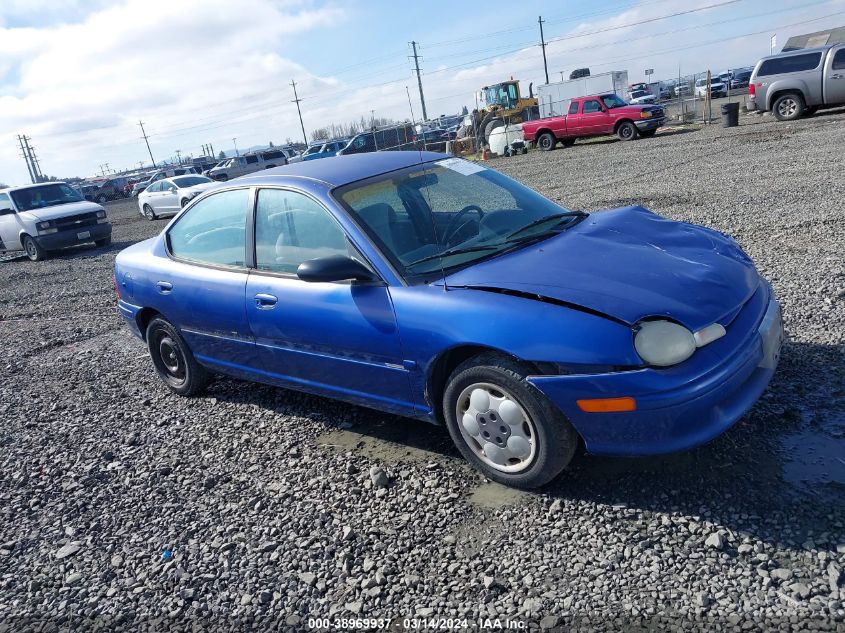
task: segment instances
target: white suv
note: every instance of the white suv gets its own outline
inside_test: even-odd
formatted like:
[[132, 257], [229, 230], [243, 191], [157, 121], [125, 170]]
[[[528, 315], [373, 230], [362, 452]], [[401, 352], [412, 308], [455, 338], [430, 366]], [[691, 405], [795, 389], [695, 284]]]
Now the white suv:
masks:
[[49, 251], [90, 242], [102, 247], [111, 243], [112, 226], [107, 220], [105, 209], [99, 204], [85, 200], [75, 189], [63, 182], [51, 182], [8, 188], [0, 190], [0, 252], [25, 251], [30, 260], [37, 261], [44, 259]]

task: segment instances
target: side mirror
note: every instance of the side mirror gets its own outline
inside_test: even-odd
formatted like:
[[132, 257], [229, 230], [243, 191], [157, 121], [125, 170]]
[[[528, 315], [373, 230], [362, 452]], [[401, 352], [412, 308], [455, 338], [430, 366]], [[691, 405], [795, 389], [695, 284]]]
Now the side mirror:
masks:
[[3, 208], [1, 209], [0, 210], [0, 216], [11, 215], [15, 214], [15, 211], [11, 208]]
[[373, 281], [378, 278], [369, 269], [359, 262], [347, 256], [335, 255], [309, 260], [301, 263], [297, 270], [297, 276], [302, 280], [308, 282], [330, 282], [350, 280], [365, 281]]

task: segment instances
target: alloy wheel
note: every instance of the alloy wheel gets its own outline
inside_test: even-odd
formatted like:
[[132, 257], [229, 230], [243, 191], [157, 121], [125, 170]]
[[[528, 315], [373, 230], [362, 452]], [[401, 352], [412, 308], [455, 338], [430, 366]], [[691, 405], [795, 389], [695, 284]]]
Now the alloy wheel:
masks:
[[529, 467], [537, 451], [537, 434], [534, 424], [524, 409], [511, 394], [500, 387], [489, 383], [475, 383], [465, 388], [458, 398], [456, 412], [461, 434], [466, 443], [484, 463], [494, 469], [507, 473], [517, 473]]
[[795, 99], [791, 98], [784, 98], [778, 105], [778, 112], [782, 117], [787, 118], [794, 116], [798, 110], [798, 104]]

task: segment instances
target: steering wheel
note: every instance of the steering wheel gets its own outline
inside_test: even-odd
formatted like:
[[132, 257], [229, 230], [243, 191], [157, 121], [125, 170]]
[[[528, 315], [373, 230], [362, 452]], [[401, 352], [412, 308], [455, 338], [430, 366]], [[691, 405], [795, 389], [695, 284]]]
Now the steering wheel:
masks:
[[463, 216], [470, 212], [476, 212], [478, 215], [478, 221], [480, 222], [485, 213], [478, 205], [470, 204], [461, 209], [450, 221], [444, 233], [444, 244], [451, 247], [451, 240], [468, 222], [459, 223]]

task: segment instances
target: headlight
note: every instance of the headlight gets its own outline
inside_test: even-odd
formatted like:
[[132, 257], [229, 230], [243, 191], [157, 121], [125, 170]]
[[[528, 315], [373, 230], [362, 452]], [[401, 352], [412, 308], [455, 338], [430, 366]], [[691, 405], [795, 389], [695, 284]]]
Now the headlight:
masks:
[[635, 349], [641, 358], [648, 364], [663, 367], [677, 364], [689, 358], [696, 349], [696, 343], [693, 333], [679, 324], [663, 320], [641, 322], [634, 338]]
[[97, 218], [106, 218], [106, 214], [105, 210], [101, 210], [103, 209], [97, 211]]
[[641, 111], [641, 118], [650, 118], [652, 115], [653, 114], [649, 111]]
[[43, 221], [36, 224], [36, 228], [40, 234], [46, 234], [55, 233], [59, 230], [54, 227], [52, 221]]

